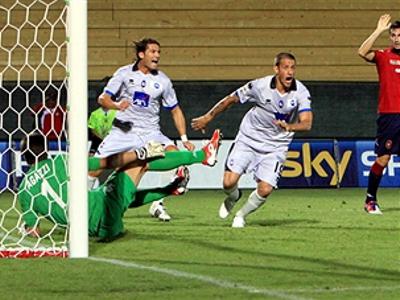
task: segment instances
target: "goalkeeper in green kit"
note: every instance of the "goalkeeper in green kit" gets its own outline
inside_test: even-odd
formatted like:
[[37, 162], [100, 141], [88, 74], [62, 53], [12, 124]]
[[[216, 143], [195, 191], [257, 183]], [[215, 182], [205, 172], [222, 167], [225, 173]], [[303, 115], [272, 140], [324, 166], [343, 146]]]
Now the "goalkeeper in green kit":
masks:
[[[182, 165], [190, 165], [196, 163], [212, 166], [216, 164], [216, 157], [220, 142], [220, 130], [215, 130], [211, 139], [200, 151], [186, 151], [164, 152], [162, 144], [152, 142], [141, 148], [134, 151], [121, 153], [105, 158], [89, 157], [89, 170], [110, 169], [116, 169], [101, 186], [88, 192], [89, 228], [89, 235], [105, 239], [111, 239], [122, 234], [124, 229], [122, 217], [127, 209], [145, 205], [169, 195], [180, 195], [186, 192], [186, 186], [189, 179], [187, 173], [176, 176], [170, 184], [161, 188], [142, 190], [137, 189], [140, 180], [146, 171], [161, 171], [173, 169]], [[30, 167], [19, 187], [18, 198], [22, 210], [23, 228], [28, 235], [40, 237], [40, 219], [45, 218], [54, 223], [66, 228], [68, 222], [67, 211], [68, 187], [67, 156], [62, 154], [57, 155], [51, 158], [47, 156], [45, 138], [40, 134], [31, 134], [21, 142], [21, 151]]]

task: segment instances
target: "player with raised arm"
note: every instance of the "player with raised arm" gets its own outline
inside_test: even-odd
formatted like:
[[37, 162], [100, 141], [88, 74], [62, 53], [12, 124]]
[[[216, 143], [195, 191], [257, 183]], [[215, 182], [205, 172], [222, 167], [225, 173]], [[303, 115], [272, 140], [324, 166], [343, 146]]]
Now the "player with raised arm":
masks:
[[[163, 72], [158, 69], [160, 58], [160, 44], [156, 39], [146, 38], [134, 43], [136, 51], [136, 61], [132, 64], [127, 65], [118, 69], [108, 83], [98, 100], [99, 104], [108, 109], [116, 109], [117, 113], [112, 130], [99, 147], [96, 156], [103, 157], [141, 147], [150, 140], [162, 143], [167, 151], [178, 150], [172, 141], [161, 132], [159, 121], [160, 106], [170, 111], [176, 128], [185, 148], [190, 151], [194, 150], [194, 146], [188, 139], [186, 133], [186, 121], [170, 79]], [[163, 221], [169, 221], [170, 217], [167, 213], [161, 201], [151, 206], [151, 213]], [[188, 169], [177, 169], [180, 174], [187, 173]], [[118, 101], [113, 101], [114, 97]]]
[[[375, 145], [375, 151], [377, 157], [371, 168], [368, 181], [368, 185], [364, 208], [367, 213], [378, 215], [382, 213], [378, 204], [377, 196], [377, 192], [382, 176], [384, 170], [390, 161], [391, 155], [395, 154], [400, 155], [400, 21], [391, 22], [391, 15], [385, 14], [380, 17], [376, 28], [372, 34], [363, 42], [358, 51], [359, 55], [368, 62], [376, 64], [377, 71], [379, 76], [379, 94], [378, 107], [377, 130]], [[373, 45], [378, 37], [389, 29], [389, 36], [391, 43], [391, 47], [381, 50], [372, 50]]]
[[277, 183], [286, 158], [289, 145], [296, 131], [306, 131], [311, 129], [313, 116], [311, 109], [311, 102], [309, 90], [299, 81], [295, 79], [296, 63], [295, 57], [289, 53], [279, 53], [275, 58], [273, 68], [275, 72], [275, 76], [268, 76], [251, 81], [224, 98], [205, 114], [192, 120], [192, 127], [196, 130], [204, 130], [209, 122], [232, 105], [239, 103], [253, 102], [255, 106], [247, 112], [242, 121], [238, 133], [226, 159], [223, 186], [226, 197], [219, 210], [219, 217], [226, 219], [241, 196], [241, 192], [238, 188], [238, 181], [245, 172], [253, 172], [258, 187], [250, 195], [247, 201], [236, 214], [233, 220], [232, 227], [241, 228], [245, 226], [245, 217], [265, 203], [267, 198], [272, 192]]
[[[136, 189], [140, 180], [146, 170], [160, 171], [173, 169], [179, 166], [200, 163], [210, 166], [215, 165], [220, 141], [220, 132], [216, 130], [211, 139], [202, 149], [194, 152], [188, 151], [177, 151], [165, 153], [163, 147], [160, 143], [151, 142], [135, 151], [116, 154], [105, 158], [89, 157], [89, 170], [108, 169], [120, 168], [110, 176], [104, 184], [97, 188], [89, 191], [88, 197], [89, 213], [89, 236], [112, 239], [123, 233], [122, 216], [127, 209], [136, 207], [153, 202], [169, 195], [180, 195], [186, 192], [187, 179], [186, 174], [176, 176], [170, 184], [162, 188], [143, 190]], [[43, 217], [65, 228], [68, 223], [67, 212], [67, 192], [68, 178], [66, 166], [67, 157], [61, 154], [51, 158], [47, 155], [45, 139], [41, 134], [29, 135], [22, 143], [21, 151], [30, 167], [19, 187], [18, 200], [20, 204], [24, 223], [23, 227], [27, 233], [33, 236], [40, 236], [40, 221]]]

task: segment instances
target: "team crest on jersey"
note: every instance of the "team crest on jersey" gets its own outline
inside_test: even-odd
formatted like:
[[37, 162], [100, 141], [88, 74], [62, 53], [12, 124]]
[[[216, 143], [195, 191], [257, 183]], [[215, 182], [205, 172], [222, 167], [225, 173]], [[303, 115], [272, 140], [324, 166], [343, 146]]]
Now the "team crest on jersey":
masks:
[[142, 80], [141, 84], [141, 88], [142, 86], [144, 88], [146, 85], [146, 81], [144, 80]]
[[389, 150], [392, 148], [392, 144], [393, 144], [392, 140], [387, 140], [385, 143], [385, 147], [388, 151]]
[[234, 164], [234, 160], [235, 159], [231, 158], [228, 163], [228, 165], [232, 167]]
[[134, 79], [130, 78], [129, 80], [129, 84], [134, 84]]
[[290, 100], [290, 104], [293, 108], [296, 104], [296, 100], [295, 99], [292, 99]]
[[155, 84], [154, 82], [154, 86], [157, 90], [158, 89], [160, 88], [160, 84], [156, 82]]

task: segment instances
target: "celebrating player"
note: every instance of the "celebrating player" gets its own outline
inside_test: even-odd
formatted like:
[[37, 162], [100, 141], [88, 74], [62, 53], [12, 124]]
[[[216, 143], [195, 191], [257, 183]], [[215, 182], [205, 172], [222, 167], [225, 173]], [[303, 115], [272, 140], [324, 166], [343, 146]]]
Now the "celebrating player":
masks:
[[[386, 14], [380, 17], [376, 28], [372, 34], [363, 42], [358, 51], [359, 55], [368, 62], [376, 64], [380, 84], [379, 93], [378, 107], [377, 130], [375, 146], [376, 159], [370, 170], [367, 192], [364, 208], [367, 213], [372, 214], [382, 214], [379, 206], [377, 202], [377, 191], [385, 168], [388, 164], [392, 154], [400, 155], [400, 21], [396, 21], [391, 24], [391, 19], [390, 15]], [[371, 50], [376, 39], [384, 32], [389, 29], [391, 47], [383, 50]]]
[[208, 123], [225, 110], [236, 103], [255, 102], [254, 107], [247, 112], [241, 123], [238, 134], [226, 160], [223, 187], [227, 196], [221, 206], [219, 212], [220, 218], [227, 218], [235, 205], [241, 197], [241, 192], [238, 188], [238, 182], [243, 173], [250, 171], [254, 173], [258, 188], [252, 192], [247, 201], [236, 214], [233, 220], [232, 227], [241, 228], [245, 226], [245, 220], [246, 216], [260, 207], [272, 192], [278, 181], [284, 163], [286, 159], [288, 148], [295, 132], [311, 130], [313, 114], [312, 116], [310, 93], [302, 83], [294, 78], [296, 69], [296, 59], [291, 53], [280, 53], [275, 57], [274, 66], [275, 75], [265, 77], [251, 81], [224, 98], [205, 114], [192, 120], [192, 127], [196, 130], [204, 130]]
[[[179, 166], [200, 163], [211, 166], [215, 165], [217, 152], [219, 147], [220, 133], [216, 130], [208, 144], [196, 152], [186, 151], [177, 151], [165, 153], [161, 144], [152, 142], [133, 152], [125, 152], [104, 158], [89, 157], [89, 169], [93, 170], [109, 168], [114, 169], [120, 167], [118, 171], [113, 173], [103, 185], [90, 191], [88, 195], [89, 207], [89, 234], [96, 237], [112, 239], [124, 232], [122, 218], [124, 213], [128, 208], [137, 207], [160, 199], [169, 195], [179, 195], [186, 192], [187, 174], [177, 175], [170, 184], [162, 188], [141, 191], [136, 188], [146, 169], [157, 171], [174, 169]], [[67, 180], [66, 159], [65, 155], [57, 155], [51, 159], [47, 156], [45, 140], [41, 134], [32, 134], [22, 142], [21, 151], [29, 165], [31, 166], [19, 187], [18, 199], [23, 213], [24, 227], [27, 233], [33, 236], [40, 236], [40, 215], [57, 224], [63, 226], [67, 226]], [[149, 158], [155, 160], [146, 163]], [[164, 158], [154, 159], [163, 155]]]
[[[185, 147], [190, 151], [194, 150], [194, 146], [188, 139], [186, 133], [186, 123], [184, 115], [180, 107], [170, 79], [158, 69], [160, 58], [160, 43], [154, 39], [146, 38], [135, 43], [137, 61], [135, 63], [124, 66], [117, 70], [106, 86], [103, 93], [99, 97], [98, 101], [100, 105], [108, 109], [114, 109], [118, 110], [111, 132], [104, 140], [98, 149], [96, 156], [103, 157], [141, 147], [150, 140], [162, 143], [167, 151], [178, 150], [171, 140], [161, 132], [159, 123], [160, 101], [163, 108], [170, 111], [176, 128]], [[150, 209], [151, 214], [165, 221], [169, 221], [170, 217], [167, 213], [162, 202], [156, 202]], [[180, 169], [178, 173], [183, 174], [189, 170]], [[117, 102], [112, 101], [113, 97], [117, 98]]]

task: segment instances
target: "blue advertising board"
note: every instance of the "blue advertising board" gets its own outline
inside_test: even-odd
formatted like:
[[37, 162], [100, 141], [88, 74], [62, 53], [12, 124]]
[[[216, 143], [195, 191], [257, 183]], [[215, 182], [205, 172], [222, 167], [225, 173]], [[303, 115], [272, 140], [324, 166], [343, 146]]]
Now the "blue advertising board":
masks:
[[[374, 142], [370, 141], [355, 141], [357, 154], [356, 153], [357, 162], [358, 186], [365, 187], [368, 185], [368, 179], [369, 171], [377, 156], [374, 153]], [[392, 155], [388, 165], [385, 169], [380, 185], [380, 186], [385, 187], [400, 187], [400, 157], [396, 155]]]
[[[291, 145], [288, 152], [288, 157], [283, 169], [279, 183], [279, 187], [291, 188], [294, 187], [325, 187], [329, 188], [344, 187], [366, 187], [368, 183], [368, 179], [369, 171], [376, 158], [374, 151], [374, 141], [338, 141], [334, 140], [302, 141], [296, 140]], [[9, 147], [8, 142], [0, 142], [0, 192], [7, 188], [15, 189], [27, 168], [27, 164], [21, 157], [19, 149], [19, 142], [13, 142], [12, 147]], [[388, 166], [385, 170], [380, 187], [400, 187], [400, 156], [392, 156]], [[223, 170], [217, 173], [214, 169], [207, 178], [207, 187], [219, 188]], [[49, 145], [50, 154], [65, 151], [66, 143], [51, 142]], [[201, 177], [192, 172], [193, 177]], [[255, 182], [251, 180], [252, 185]]]

